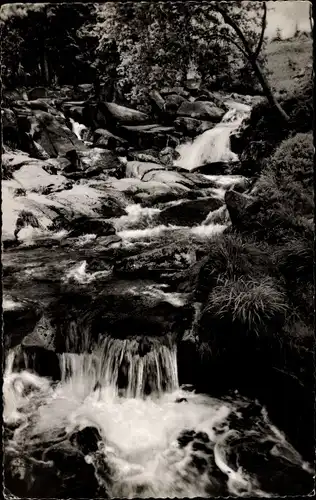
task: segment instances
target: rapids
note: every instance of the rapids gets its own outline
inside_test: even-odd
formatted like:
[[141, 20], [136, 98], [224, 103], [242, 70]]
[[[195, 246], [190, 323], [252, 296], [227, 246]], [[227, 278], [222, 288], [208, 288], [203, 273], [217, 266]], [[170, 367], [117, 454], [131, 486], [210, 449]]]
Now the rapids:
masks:
[[[70, 440], [76, 432], [93, 427], [98, 433], [98, 449], [84, 453], [85, 463], [91, 466], [100, 487], [100, 496], [114, 498], [166, 498], [236, 496], [275, 496], [261, 485], [263, 475], [269, 477], [270, 471], [264, 469], [270, 460], [279, 460], [277, 473], [289, 464], [312, 474], [311, 469], [287, 441], [281, 432], [272, 425], [264, 408], [237, 395], [220, 399], [196, 393], [193, 387], [179, 386], [177, 345], [171, 331], [162, 337], [133, 337], [122, 340], [101, 334], [94, 345], [89, 345], [88, 338], [82, 338], [80, 353], [64, 352], [57, 355], [62, 378], [57, 382], [38, 375], [32, 368], [32, 354], [24, 353], [21, 367], [21, 350], [19, 346], [9, 351], [5, 363], [3, 390], [5, 429], [9, 429], [9, 437], [5, 442], [6, 455], [13, 456], [18, 478], [29, 477], [28, 482], [35, 481], [30, 464], [35, 463], [46, 469], [53, 468], [57, 465], [46, 457], [51, 447]], [[137, 244], [151, 245], [169, 235], [184, 236], [203, 241], [223, 232], [229, 224], [225, 206], [209, 213], [204, 221], [193, 227], [182, 227], [159, 224], [160, 208], [150, 208], [135, 204], [126, 206], [126, 214], [111, 220], [121, 241], [115, 245], [125, 250]], [[93, 252], [99, 241], [96, 234], [84, 234], [78, 238], [69, 252], [58, 247], [49, 254], [37, 247], [32, 254], [24, 254], [18, 249], [11, 252], [9, 262], [31, 276], [39, 261], [43, 261], [42, 273], [52, 272], [51, 260], [56, 260], [52, 282], [89, 285], [99, 281], [103, 287], [112, 274], [111, 266], [105, 270], [88, 272], [89, 251]], [[217, 126], [201, 135], [192, 143], [179, 146], [180, 158], [176, 164], [189, 170], [206, 162], [231, 161], [237, 159], [230, 149], [230, 136], [248, 115], [250, 108], [240, 105], [231, 108]], [[183, 294], [168, 291], [167, 285], [143, 285], [141, 294], [157, 297], [179, 308], [190, 299]], [[237, 179], [233, 176], [206, 176], [215, 183], [214, 195], [223, 199], [226, 191]], [[263, 470], [258, 471], [243, 462], [243, 448], [265, 458]], [[185, 337], [194, 337], [200, 311], [199, 305], [193, 304], [196, 312], [190, 331], [185, 331]], [[77, 341], [78, 333], [75, 327], [67, 333], [66, 350]], [[70, 119], [76, 136], [81, 140], [85, 127]], [[3, 303], [8, 310], [15, 310], [16, 304], [9, 298]], [[32, 243], [35, 235], [32, 231], [26, 241]], [[63, 237], [56, 232], [54, 238]], [[39, 285], [37, 293], [43, 294]], [[182, 200], [170, 203], [179, 204]]]

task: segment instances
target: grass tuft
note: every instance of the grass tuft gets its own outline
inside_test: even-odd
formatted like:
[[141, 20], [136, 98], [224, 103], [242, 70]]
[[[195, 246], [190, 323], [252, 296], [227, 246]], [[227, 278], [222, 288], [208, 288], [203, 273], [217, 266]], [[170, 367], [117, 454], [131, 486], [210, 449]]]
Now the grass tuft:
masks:
[[284, 321], [287, 310], [286, 295], [276, 287], [274, 282], [270, 277], [266, 277], [259, 280], [255, 279], [239, 279], [238, 281], [226, 280], [214, 287], [209, 296], [204, 312], [220, 320], [241, 326], [247, 331], [258, 335], [266, 330], [272, 323], [279, 324]]
[[197, 282], [197, 290], [201, 293], [209, 292], [212, 288], [218, 284], [218, 280], [236, 280], [241, 277], [245, 277], [255, 275], [259, 277], [266, 275], [271, 264], [268, 254], [250, 242], [245, 240], [242, 236], [235, 234], [225, 234], [217, 237], [212, 240], [208, 249], [208, 256], [200, 270]]

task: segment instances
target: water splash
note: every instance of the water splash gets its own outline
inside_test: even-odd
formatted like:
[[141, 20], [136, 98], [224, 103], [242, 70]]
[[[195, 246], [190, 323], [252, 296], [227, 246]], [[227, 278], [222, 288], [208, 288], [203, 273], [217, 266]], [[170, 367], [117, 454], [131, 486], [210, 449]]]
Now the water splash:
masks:
[[87, 284], [92, 282], [95, 280], [103, 278], [103, 279], [109, 277], [111, 274], [111, 270], [98, 271], [91, 273], [87, 272], [87, 261], [82, 261], [82, 262], [73, 266], [69, 270], [63, 278], [63, 283], [70, 283], [74, 282], [82, 284]]
[[144, 229], [137, 229], [120, 231], [118, 234], [122, 239], [124, 245], [134, 244], [133, 242], [147, 241], [149, 242], [164, 235], [177, 232], [180, 235], [194, 236], [201, 238], [210, 238], [226, 230], [227, 224], [203, 224], [193, 227], [169, 225], [160, 225], [155, 227]]
[[[299, 455], [286, 441], [283, 435], [270, 423], [264, 410], [257, 412], [249, 418], [249, 402], [237, 398], [220, 400], [178, 388], [176, 349], [171, 340], [152, 339], [149, 350], [144, 349], [142, 338], [121, 340], [107, 337], [88, 354], [60, 354], [60, 361], [62, 376], [61, 382], [54, 387], [49, 380], [26, 371], [14, 373], [13, 368], [15, 352], [9, 353], [4, 376], [5, 423], [11, 422], [18, 425], [8, 446], [23, 462], [23, 457], [43, 449], [42, 459], [45, 465], [45, 447], [71, 437], [72, 433], [91, 425], [99, 430], [100, 438], [97, 450], [85, 456], [86, 462], [93, 465], [96, 477], [103, 491], [111, 498], [167, 498], [226, 496], [232, 494], [238, 496], [271, 496], [262, 489], [256, 476], [232, 461], [233, 452], [245, 440], [246, 448], [251, 441], [252, 453], [257, 447], [260, 453], [262, 443], [272, 443], [264, 448], [268, 461], [270, 448], [273, 456], [281, 454], [298, 467], [312, 473]], [[237, 419], [238, 431], [233, 427]], [[285, 464], [280, 461], [280, 472]], [[221, 477], [215, 470], [221, 471]]]
[[86, 126], [75, 121], [74, 119], [70, 118], [69, 118], [72, 128], [73, 133], [74, 133], [79, 140], [83, 140], [83, 133], [88, 130]]
[[[163, 289], [168, 287], [168, 285], [160, 284], [151, 284], [153, 285], [148, 285], [142, 288], [142, 294], [154, 297], [170, 303], [176, 307], [180, 307], [184, 305], [186, 301], [187, 295], [186, 293], [168, 292]], [[136, 285], [135, 287], [130, 287], [128, 291], [133, 294], [138, 295], [139, 293], [139, 289]]]
[[113, 223], [117, 231], [122, 231], [132, 229], [149, 228], [154, 224], [157, 217], [161, 210], [159, 208], [143, 207], [139, 204], [131, 204], [126, 207], [127, 216], [126, 214], [116, 219], [113, 219]]
[[231, 108], [224, 116], [221, 122], [212, 129], [206, 131], [191, 142], [178, 146], [177, 150], [180, 155], [180, 159], [176, 160], [175, 165], [190, 170], [208, 163], [225, 162], [231, 162], [238, 161], [238, 156], [230, 150], [230, 135], [239, 128], [244, 120], [250, 115], [251, 108], [244, 105], [241, 109]]
[[154, 394], [158, 396], [165, 392], [169, 392], [178, 389], [178, 382], [176, 356], [176, 347], [157, 340], [147, 340], [146, 347], [142, 338], [123, 340], [106, 337], [102, 344], [96, 348], [92, 354], [77, 354], [69, 353], [61, 355], [61, 361], [62, 381], [71, 383], [73, 392], [81, 392], [83, 387], [89, 394], [97, 384], [102, 388], [111, 390], [116, 396], [119, 394], [129, 398], [141, 398], [148, 394]]
[[128, 229], [120, 231], [117, 233], [119, 237], [121, 237], [123, 241], [123, 244], [127, 242], [134, 242], [142, 240], [146, 240], [150, 241], [161, 236], [165, 233], [169, 233], [176, 230], [183, 231], [183, 227], [171, 225], [167, 226], [168, 225], [158, 225], [158, 226], [142, 229]]

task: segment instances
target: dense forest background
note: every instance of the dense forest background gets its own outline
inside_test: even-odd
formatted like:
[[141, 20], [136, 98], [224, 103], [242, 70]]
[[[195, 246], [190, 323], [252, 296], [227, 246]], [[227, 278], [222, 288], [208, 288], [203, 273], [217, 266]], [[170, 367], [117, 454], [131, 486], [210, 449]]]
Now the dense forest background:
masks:
[[[189, 78], [195, 77], [210, 88], [258, 93], [260, 87], [243, 48], [239, 47], [231, 28], [223, 19], [215, 4], [182, 3], [178, 4], [150, 2], [102, 4], [15, 4], [2, 11], [1, 28], [2, 47], [1, 68], [3, 83], [6, 88], [41, 85], [76, 85], [93, 81], [107, 89], [107, 98], [141, 105], [146, 103], [146, 97], [151, 88], [160, 89], [167, 85], [181, 85]], [[258, 3], [248, 8], [234, 10], [232, 2], [229, 13], [234, 23], [241, 25], [250, 48], [255, 51], [260, 37], [261, 24], [265, 21], [264, 7]], [[260, 40], [257, 57], [263, 67], [265, 62], [263, 40]]]

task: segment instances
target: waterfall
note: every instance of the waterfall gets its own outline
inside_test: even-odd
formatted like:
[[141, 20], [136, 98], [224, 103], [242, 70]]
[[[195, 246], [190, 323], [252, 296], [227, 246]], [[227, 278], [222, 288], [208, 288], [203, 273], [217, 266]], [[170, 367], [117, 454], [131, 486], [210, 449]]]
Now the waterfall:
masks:
[[82, 134], [87, 128], [86, 126], [75, 121], [74, 119], [70, 118], [69, 119], [70, 121], [72, 126], [72, 130], [76, 136], [79, 140], [83, 140]]
[[[278, 472], [284, 468], [283, 455], [297, 469], [304, 469], [310, 477], [314, 471], [286, 441], [284, 436], [270, 423], [264, 410], [248, 415], [249, 402], [236, 396], [233, 401], [229, 398], [220, 400], [178, 387], [176, 349], [170, 339], [115, 339], [106, 336], [92, 351], [80, 354], [60, 353], [61, 381], [56, 384], [27, 370], [14, 372], [15, 349], [9, 353], [5, 369], [3, 386], [4, 404], [4, 423], [15, 427], [12, 437], [6, 444], [6, 455], [12, 453], [18, 460], [19, 469], [28, 477], [33, 478], [32, 462], [55, 469], [54, 463], [46, 460], [46, 452], [53, 446], [63, 454], [62, 444], [87, 427], [94, 427], [99, 434], [98, 449], [85, 455], [85, 462], [93, 466], [98, 483], [108, 498], [205, 498], [222, 496], [273, 496], [261, 489], [256, 474], [238, 465], [239, 448], [244, 440], [246, 448], [250, 443], [254, 452], [264, 453], [266, 462], [270, 459], [269, 450], [277, 448], [272, 466], [277, 467], [276, 457], [281, 456]], [[196, 304], [195, 322], [199, 315], [200, 305]], [[269, 466], [263, 473], [269, 478]], [[262, 442], [270, 445], [262, 448]]]
[[244, 120], [249, 116], [251, 109], [249, 106], [232, 103], [231, 108], [224, 116], [221, 122], [212, 129], [206, 131], [195, 139], [193, 142], [186, 143], [178, 146], [177, 150], [180, 155], [179, 159], [175, 161], [175, 165], [190, 170], [208, 163], [227, 162], [238, 161], [238, 156], [230, 150], [230, 135], [239, 128]]
[[[106, 337], [102, 343], [91, 353], [76, 354], [70, 353], [64, 353], [60, 355], [60, 362], [63, 382], [70, 381], [75, 390], [86, 391], [88, 395], [96, 386], [103, 388], [110, 387], [113, 393], [132, 398], [140, 398], [148, 394], [160, 395], [165, 392], [170, 392], [178, 389], [178, 377], [177, 372], [176, 345], [165, 345], [160, 341], [155, 341], [143, 339], [127, 339], [123, 340]], [[151, 349], [144, 353], [143, 343], [147, 343], [145, 349]]]

